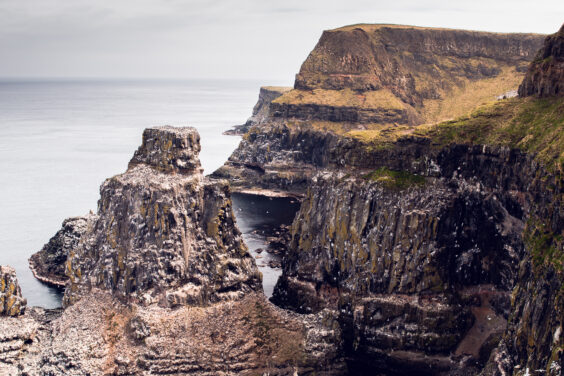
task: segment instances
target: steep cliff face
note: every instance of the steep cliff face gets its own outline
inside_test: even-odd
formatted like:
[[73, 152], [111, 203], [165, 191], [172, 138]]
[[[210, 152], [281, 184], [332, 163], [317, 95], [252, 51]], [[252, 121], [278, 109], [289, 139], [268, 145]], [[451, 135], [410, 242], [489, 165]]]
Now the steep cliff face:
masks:
[[236, 190], [268, 189], [303, 194], [313, 171], [318, 168], [343, 167], [346, 154], [355, 154], [357, 159], [354, 166], [367, 165], [359, 155], [363, 143], [410, 134], [421, 124], [431, 124], [465, 115], [484, 103], [494, 103], [497, 97], [518, 88], [528, 64], [542, 44], [543, 36], [527, 34], [502, 34], [393, 25], [355, 25], [324, 32], [320, 40], [303, 64], [296, 78], [295, 87], [272, 101], [269, 108], [269, 117], [249, 130], [238, 148], [224, 166], [213, 175], [228, 178]]
[[[559, 375], [563, 355], [561, 328], [564, 316], [562, 311], [564, 250], [561, 241], [564, 224], [560, 209], [563, 186], [558, 159], [562, 149], [550, 129], [560, 133], [564, 122], [561, 99], [553, 98], [539, 107], [537, 100], [514, 100], [458, 122], [443, 124], [385, 147], [392, 155], [379, 161], [377, 169], [360, 177], [353, 170], [328, 179], [319, 178], [309, 190], [292, 227], [293, 238], [273, 300], [279, 305], [301, 312], [314, 312], [322, 308], [337, 310], [344, 333], [346, 353], [359, 375], [373, 368], [392, 373], [419, 372], [422, 365], [432, 374], [478, 373], [483, 366], [485, 374], [527, 374], [527, 370], [542, 369], [546, 374]], [[500, 146], [472, 145], [472, 141], [494, 140]], [[526, 120], [520, 116], [531, 116], [530, 105], [537, 109], [535, 115]], [[502, 116], [499, 108], [512, 109]]]
[[[516, 200], [523, 195], [522, 191], [507, 192], [496, 189], [497, 183], [514, 184], [509, 177], [498, 177], [507, 158], [526, 164], [526, 157], [501, 150], [454, 149], [437, 154], [429, 153], [432, 177], [424, 177], [406, 172], [400, 173], [382, 168], [360, 179], [343, 175], [339, 178], [319, 179], [310, 189], [294, 222], [290, 250], [283, 263], [284, 270], [272, 300], [282, 306], [301, 312], [314, 312], [322, 308], [332, 308], [340, 313], [340, 322], [348, 331], [347, 353], [359, 373], [375, 367], [384, 372], [415, 372], [424, 363], [429, 375], [462, 369], [476, 373], [479, 368], [471, 368], [487, 361], [493, 336], [500, 340], [509, 313], [510, 293], [517, 279], [517, 271], [524, 252], [522, 237], [524, 213]], [[498, 176], [496, 184], [481, 181], [478, 174]], [[482, 163], [491, 165], [489, 171], [481, 171]], [[464, 170], [452, 170], [452, 166], [464, 166]], [[420, 168], [418, 163], [412, 159], [413, 168]]]
[[[299, 105], [298, 94], [305, 95], [309, 91], [322, 90], [317, 97], [330, 97], [329, 93], [337, 97], [344, 107], [361, 109], [367, 107], [373, 109], [396, 109], [404, 115], [396, 118], [377, 117], [360, 117], [365, 122], [411, 124], [441, 120], [442, 114], [434, 113], [434, 101], [460, 95], [459, 88], [482, 81], [487, 84], [506, 76], [520, 76], [539, 48], [543, 37], [538, 35], [516, 34], [502, 34], [394, 25], [354, 25], [324, 32], [319, 41], [302, 66], [295, 80], [296, 93], [289, 93], [274, 101], [273, 104]], [[343, 100], [347, 95], [350, 89], [357, 96], [364, 96], [364, 105], [354, 104], [353, 100]], [[324, 116], [324, 112], [319, 112], [315, 115], [318, 120], [343, 121], [355, 121], [355, 118], [340, 119]], [[497, 90], [515, 89], [518, 83], [505, 81]], [[315, 102], [314, 96], [308, 99], [302, 98], [302, 103]], [[474, 91], [474, 99], [478, 102], [480, 95], [479, 91]], [[293, 111], [292, 117], [300, 117], [299, 111]]]
[[158, 301], [161, 305], [206, 304], [222, 300], [236, 299], [249, 292], [261, 290], [261, 277], [234, 224], [227, 182], [204, 179], [201, 173], [199, 159], [199, 136], [193, 128], [178, 128], [164, 127], [147, 129], [143, 136], [143, 143], [132, 158], [127, 172], [109, 179], [102, 184], [97, 219], [81, 238], [78, 247], [69, 252], [67, 263], [67, 274], [70, 280], [65, 293], [64, 304], [71, 304], [94, 287], [110, 290], [119, 297], [149, 304]]
[[[207, 179], [202, 176], [198, 158], [199, 136], [193, 128], [156, 127], [145, 130], [142, 145], [131, 160], [127, 171], [102, 183], [98, 212], [86, 225], [82, 235], [76, 237], [64, 228], [50, 244], [62, 243], [67, 254], [66, 261], [67, 285], [64, 299], [65, 309], [53, 311], [33, 308], [17, 319], [0, 319], [0, 372], [27, 375], [144, 375], [148, 374], [173, 375], [253, 375], [267, 373], [273, 375], [336, 375], [347, 374], [342, 352], [341, 331], [334, 312], [327, 310], [305, 317], [281, 309], [268, 302], [262, 292], [261, 277], [242, 240], [234, 221], [227, 182]], [[74, 230], [79, 219], [64, 222]]]
[[519, 89], [519, 95], [524, 96], [534, 95], [540, 97], [544, 97], [557, 95], [561, 96], [564, 95], [564, 24], [558, 33], [548, 37], [545, 41], [543, 47], [537, 54], [534, 61], [529, 68], [525, 78]]

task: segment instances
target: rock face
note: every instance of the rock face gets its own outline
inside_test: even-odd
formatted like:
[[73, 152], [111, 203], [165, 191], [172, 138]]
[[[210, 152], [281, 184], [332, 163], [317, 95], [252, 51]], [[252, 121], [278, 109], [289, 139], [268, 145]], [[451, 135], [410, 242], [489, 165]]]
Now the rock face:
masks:
[[[423, 123], [429, 124], [465, 115], [481, 104], [495, 102], [497, 97], [518, 88], [527, 66], [542, 44], [543, 36], [528, 34], [503, 34], [394, 25], [354, 25], [324, 32], [318, 43], [303, 64], [296, 78], [294, 88], [271, 101], [267, 118], [249, 129], [238, 148], [213, 176], [229, 178], [234, 190], [253, 191], [266, 190], [284, 192], [294, 195], [303, 195], [316, 169], [345, 165], [349, 155], [358, 157], [360, 145], [366, 140], [380, 139], [388, 133], [408, 134], [413, 132], [414, 127]], [[370, 165], [361, 158], [355, 161], [356, 165]]]
[[[145, 130], [142, 145], [136, 152], [125, 173], [106, 180], [102, 185], [97, 216], [92, 216], [81, 236], [71, 237], [68, 229], [61, 230], [51, 243], [65, 245], [67, 282], [64, 299], [65, 311], [34, 310], [17, 319], [0, 319], [0, 373], [28, 375], [168, 375], [254, 375], [258, 374], [285, 375], [346, 375], [346, 364], [341, 350], [342, 336], [334, 312], [327, 310], [306, 317], [282, 310], [268, 302], [262, 292], [261, 276], [241, 239], [241, 234], [235, 225], [227, 182], [207, 179], [202, 176], [198, 159], [199, 137], [193, 128], [156, 127]], [[64, 222], [73, 229], [78, 220]]]
[[[514, 211], [517, 192], [507, 193], [486, 185], [471, 174], [479, 171], [478, 161], [485, 156], [478, 149], [462, 151], [455, 149], [435, 156], [433, 173], [424, 179], [415, 175], [397, 176], [383, 173], [364, 179], [341, 176], [330, 178], [319, 177], [308, 193], [294, 222], [290, 250], [283, 262], [283, 274], [274, 291], [273, 302], [299, 312], [315, 312], [320, 309], [331, 308], [340, 313], [339, 320], [348, 333], [345, 348], [358, 372], [362, 373], [375, 368], [382, 372], [413, 373], [424, 364], [430, 375], [462, 369], [475, 373], [479, 370], [468, 365], [486, 362], [489, 355], [486, 341], [489, 334], [496, 334], [499, 342], [505, 326], [511, 291], [516, 281], [519, 264], [524, 252], [522, 233], [524, 224], [522, 209]], [[486, 335], [477, 335], [473, 327], [484, 327], [481, 311], [488, 311], [487, 322], [496, 322]], [[492, 150], [490, 157], [504, 158], [504, 152]], [[503, 162], [490, 160], [491, 168], [502, 168]], [[493, 294], [505, 308], [501, 309], [488, 297]], [[469, 171], [452, 171], [452, 166], [464, 165]], [[522, 156], [513, 154], [514, 161], [523, 160]]]
[[35, 277], [41, 281], [47, 284], [58, 287], [64, 287], [68, 278], [65, 273], [67, 259], [69, 252], [77, 248], [82, 236], [93, 224], [98, 217], [94, 214], [89, 214], [82, 217], [73, 217], [64, 220], [61, 228], [40, 251], [32, 255], [28, 262]]
[[163, 306], [190, 305], [203, 305], [223, 300], [233, 300], [253, 291], [261, 291], [261, 277], [234, 224], [228, 182], [204, 179], [201, 173], [199, 159], [199, 136], [193, 128], [156, 127], [145, 130], [141, 147], [136, 151], [126, 173], [108, 179], [102, 184], [97, 218], [90, 230], [83, 234], [78, 246], [68, 254], [67, 269], [69, 280], [64, 299], [65, 305], [72, 304], [94, 287], [109, 290], [120, 298], [148, 304], [158, 302]]
[[[435, 80], [424, 91], [419, 79], [425, 76], [441, 75], [443, 70], [456, 77], [476, 79], [494, 76], [499, 73], [499, 67], [494, 61], [516, 64], [527, 64], [538, 50], [543, 37], [536, 35], [514, 34], [502, 34], [442, 29], [424, 28], [396, 25], [354, 25], [324, 32], [314, 50], [307, 58], [296, 77], [295, 89], [310, 90], [317, 88], [336, 90], [347, 88], [359, 91], [374, 90], [386, 87], [405, 102], [413, 105], [422, 103], [422, 99], [435, 97], [442, 92], [439, 81]], [[456, 64], [448, 66], [449, 59], [458, 59]]]
[[271, 102], [290, 90], [292, 88], [286, 87], [265, 86], [260, 88], [258, 100], [253, 109], [251, 117], [242, 125], [233, 126], [234, 128], [225, 132], [226, 135], [244, 135], [251, 127], [262, 123], [269, 118]]
[[519, 89], [519, 96], [528, 96], [533, 95], [539, 97], [556, 96], [560, 96], [564, 95], [564, 24], [559, 31], [545, 40], [543, 48], [538, 53], [528, 70], [525, 78]]
[[15, 269], [9, 266], [0, 266], [0, 316], [10, 316], [15, 317], [24, 313], [27, 305], [27, 300], [22, 297], [21, 290], [16, 277]]

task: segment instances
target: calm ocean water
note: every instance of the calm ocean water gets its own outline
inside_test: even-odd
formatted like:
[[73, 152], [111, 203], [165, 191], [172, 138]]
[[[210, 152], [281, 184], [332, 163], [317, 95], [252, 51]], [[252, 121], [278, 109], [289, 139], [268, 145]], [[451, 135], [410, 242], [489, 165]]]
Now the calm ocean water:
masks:
[[[127, 163], [140, 143], [143, 128], [157, 125], [190, 125], [196, 127], [201, 135], [202, 151], [200, 156], [205, 174], [211, 173], [225, 161], [239, 142], [239, 138], [220, 134], [234, 124], [242, 124], [250, 114], [257, 97], [261, 81], [191, 80], [186, 81], [50, 81], [0, 82], [0, 195], [2, 202], [0, 213], [0, 265], [9, 264], [16, 268], [20, 284], [29, 305], [55, 307], [60, 305], [60, 292], [44, 285], [34, 279], [28, 267], [27, 260], [31, 254], [39, 250], [59, 228], [64, 218], [85, 214], [90, 210], [96, 211], [96, 204], [99, 197], [99, 186], [106, 178], [125, 171]], [[238, 217], [239, 225], [250, 231], [243, 218]]]

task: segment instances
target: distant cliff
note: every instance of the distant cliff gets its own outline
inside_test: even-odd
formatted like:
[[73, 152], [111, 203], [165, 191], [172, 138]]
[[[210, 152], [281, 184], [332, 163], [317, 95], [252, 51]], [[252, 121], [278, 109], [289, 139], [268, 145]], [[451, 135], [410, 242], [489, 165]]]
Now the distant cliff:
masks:
[[290, 90], [292, 88], [284, 87], [265, 86], [260, 88], [258, 100], [253, 109], [251, 117], [242, 125], [236, 125], [233, 129], [223, 132], [227, 135], [244, 135], [251, 127], [262, 123], [268, 119], [270, 115], [270, 106], [273, 100], [274, 100]]
[[[359, 142], [377, 140], [390, 134], [399, 135], [411, 133], [418, 125], [435, 123], [465, 115], [484, 103], [492, 103], [509, 92], [516, 90], [523, 79], [528, 66], [541, 46], [544, 36], [531, 34], [505, 34], [394, 25], [353, 25], [325, 32], [296, 75], [294, 89], [286, 92], [272, 100], [269, 106], [268, 117], [249, 129], [243, 141], [224, 166], [216, 172], [216, 176], [230, 179], [235, 189], [251, 190], [258, 187], [302, 194], [312, 171], [318, 168], [326, 168], [327, 161], [339, 165], [345, 154], [355, 150]], [[310, 148], [321, 149], [311, 157]], [[330, 150], [338, 143], [337, 150]]]

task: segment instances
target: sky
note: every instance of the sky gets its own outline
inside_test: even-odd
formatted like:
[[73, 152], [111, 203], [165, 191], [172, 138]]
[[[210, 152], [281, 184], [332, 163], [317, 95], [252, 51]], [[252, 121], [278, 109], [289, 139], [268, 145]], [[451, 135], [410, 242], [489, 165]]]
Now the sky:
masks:
[[356, 23], [389, 23], [502, 32], [554, 33], [564, 22], [564, 0], [477, 0], [468, 1], [444, 0], [286, 0], [282, 1], [264, 0], [0, 0], [0, 78], [171, 78], [205, 78], [257, 79], [274, 84], [291, 84], [301, 64], [315, 45], [323, 30]]

